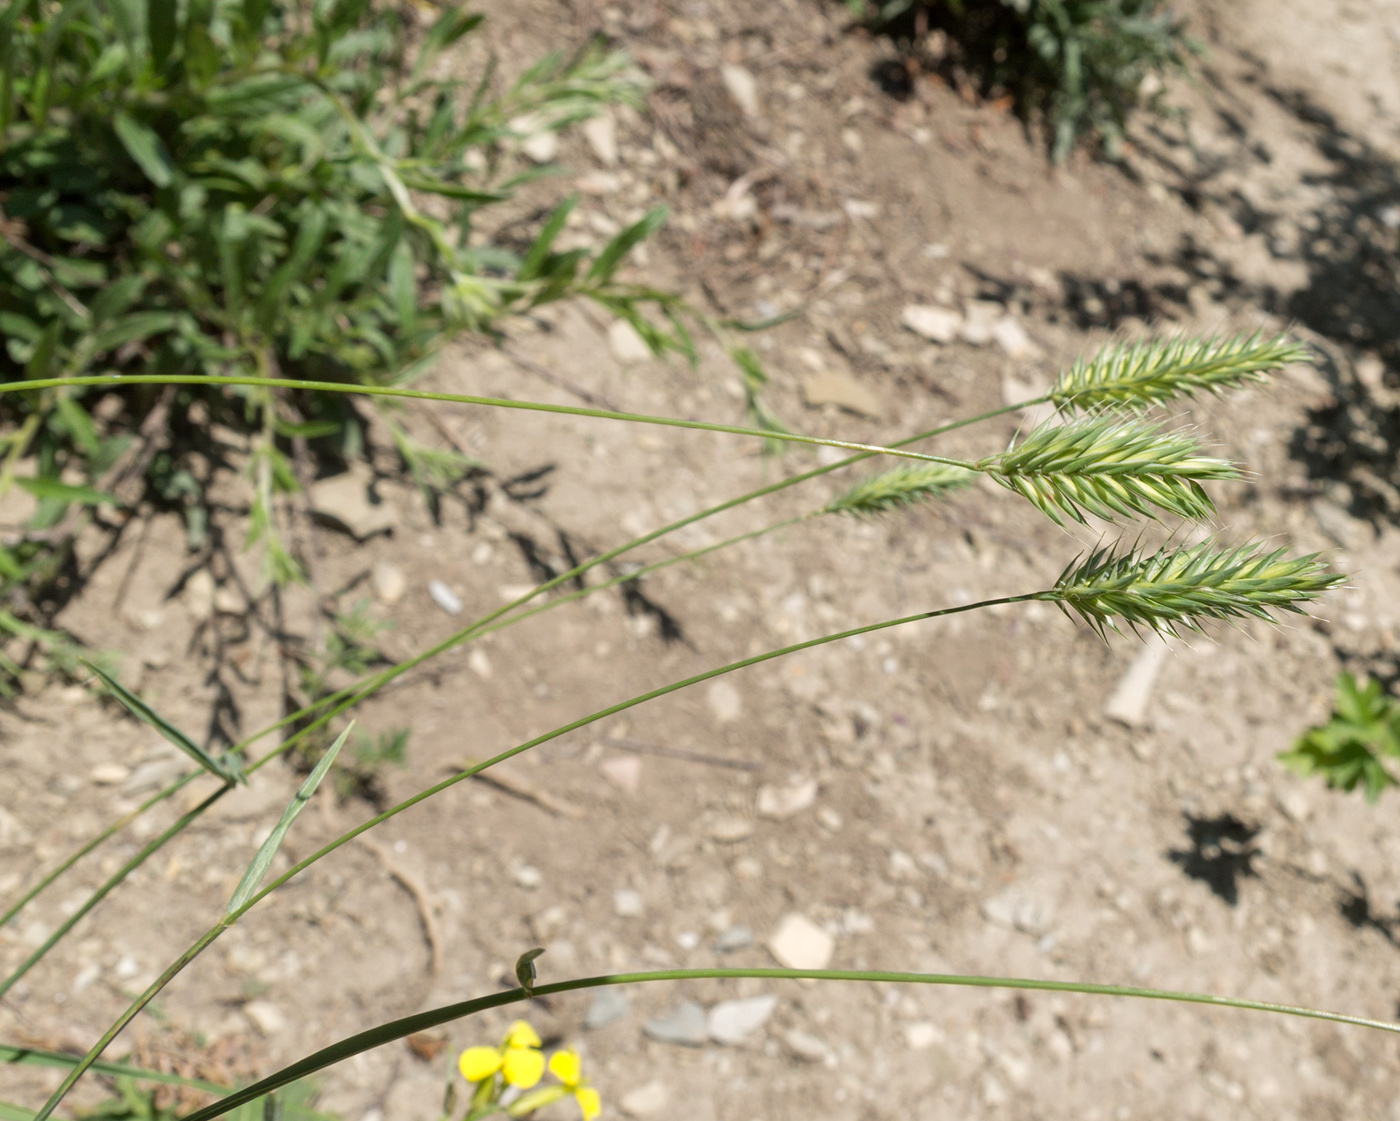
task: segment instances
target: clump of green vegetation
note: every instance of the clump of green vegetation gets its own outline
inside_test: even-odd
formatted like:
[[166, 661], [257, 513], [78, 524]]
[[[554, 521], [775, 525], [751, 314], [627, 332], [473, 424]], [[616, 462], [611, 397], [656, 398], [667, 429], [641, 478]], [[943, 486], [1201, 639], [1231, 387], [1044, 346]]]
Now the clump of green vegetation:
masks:
[[958, 61], [990, 97], [1010, 93], [1024, 116], [1041, 115], [1050, 135], [1052, 157], [1057, 163], [1067, 157], [1081, 137], [1095, 138], [1111, 159], [1120, 154], [1127, 119], [1133, 110], [1145, 106], [1160, 111], [1164, 78], [1183, 71], [1199, 47], [1186, 35], [1184, 20], [1163, 0], [852, 0], [849, 5], [871, 26], [905, 37], [918, 30], [943, 29], [953, 39]]
[[1292, 750], [1279, 756], [1281, 762], [1300, 775], [1319, 775], [1331, 788], [1351, 791], [1361, 784], [1368, 802], [1375, 803], [1386, 788], [1397, 785], [1397, 780], [1386, 764], [1386, 760], [1400, 760], [1400, 704], [1375, 680], [1358, 681], [1352, 674], [1344, 672], [1337, 679], [1333, 713], [1327, 722], [1309, 729], [1295, 744]]
[[[62, 645], [37, 634], [78, 581], [69, 546], [79, 527], [143, 499], [184, 515], [192, 548], [207, 534], [210, 469], [245, 468], [253, 484], [248, 537], [263, 548], [270, 580], [300, 580], [304, 567], [279, 530], [284, 496], [365, 453], [367, 409], [378, 413], [407, 469], [428, 493], [450, 489], [478, 465], [459, 453], [421, 445], [399, 423], [394, 401], [259, 384], [273, 378], [383, 386], [403, 385], [428, 368], [445, 343], [462, 332], [493, 333], [503, 317], [579, 296], [631, 321], [654, 351], [694, 354], [676, 297], [618, 279], [627, 254], [663, 222], [664, 210], [652, 210], [604, 244], [557, 248], [573, 203], [566, 200], [530, 238], [496, 245], [482, 230], [483, 215], [545, 170], [521, 156], [522, 146], [617, 104], [638, 104], [644, 83], [625, 56], [592, 43], [571, 57], [550, 56], [505, 86], [488, 61], [460, 53], [483, 18], [452, 4], [423, 26], [410, 13], [366, 0], [86, 0], [13, 0], [0, 16], [0, 382], [160, 375], [181, 380], [116, 394], [104, 386], [40, 385], [4, 398], [0, 447], [0, 493], [18, 485], [38, 502], [22, 531], [0, 550], [0, 631], [64, 656]], [[247, 458], [230, 461], [210, 432], [231, 430], [248, 442]], [[209, 374], [254, 379], [248, 385], [200, 385]]]

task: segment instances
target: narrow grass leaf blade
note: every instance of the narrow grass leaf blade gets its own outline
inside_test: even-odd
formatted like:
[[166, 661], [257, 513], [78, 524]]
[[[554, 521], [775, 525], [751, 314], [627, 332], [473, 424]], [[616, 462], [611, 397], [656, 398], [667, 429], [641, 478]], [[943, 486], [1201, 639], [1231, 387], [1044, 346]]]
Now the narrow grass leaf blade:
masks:
[[0, 1121], [32, 1121], [35, 1115], [32, 1111], [26, 1109], [7, 1102], [0, 1101]]
[[609, 281], [627, 253], [640, 242], [648, 238], [662, 226], [668, 217], [667, 207], [656, 207], [637, 222], [618, 233], [601, 252], [588, 272], [589, 281], [602, 282]]
[[119, 500], [114, 496], [87, 486], [65, 484], [57, 480], [43, 477], [24, 477], [13, 480], [17, 485], [35, 497], [63, 502], [75, 502], [86, 505], [119, 505]]
[[184, 733], [157, 713], [108, 674], [89, 661], [83, 661], [84, 665], [101, 680], [111, 693], [136, 717], [154, 728], [165, 738], [187, 754], [213, 775], [227, 782], [239, 781], [240, 775], [226, 764], [214, 758]]
[[[149, 1070], [120, 1062], [97, 1060], [90, 1069], [99, 1074], [114, 1077], [127, 1077], [146, 1082], [193, 1087], [211, 1093], [227, 1093], [229, 1088], [218, 1084], [180, 1076], [176, 1074]], [[24, 1065], [62, 1069], [70, 1069], [78, 1064], [82, 1057], [44, 1049], [17, 1047], [0, 1043], [0, 1064]], [[26, 1117], [34, 1116], [32, 1111], [26, 1113]]]
[[294, 820], [298, 816], [330, 769], [354, 725], [353, 721], [325, 753], [284, 811], [278, 823], [255, 855], [226, 908], [226, 914], [233, 915], [242, 909], [253, 896]]

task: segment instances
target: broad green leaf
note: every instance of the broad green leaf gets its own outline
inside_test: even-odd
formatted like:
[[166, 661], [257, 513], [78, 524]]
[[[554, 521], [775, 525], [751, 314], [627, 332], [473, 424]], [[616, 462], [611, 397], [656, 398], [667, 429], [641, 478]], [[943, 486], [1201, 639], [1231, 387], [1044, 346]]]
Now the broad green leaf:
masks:
[[37, 379], [51, 376], [59, 339], [62, 329], [62, 322], [55, 320], [49, 324], [40, 337], [24, 370], [28, 377]]
[[146, 125], [119, 111], [113, 116], [113, 127], [125, 149], [149, 180], [158, 187], [168, 187], [173, 180], [173, 171], [169, 155], [158, 135]]
[[139, 274], [131, 274], [119, 278], [105, 288], [92, 302], [89, 308], [94, 322], [99, 324], [123, 313], [142, 295], [148, 283], [147, 278]]
[[302, 222], [290, 255], [269, 281], [259, 301], [257, 312], [258, 319], [266, 328], [282, 310], [278, 306], [289, 286], [298, 280], [311, 262], [320, 246], [325, 235], [328, 219], [325, 211], [319, 208], [312, 211]]
[[353, 721], [324, 754], [284, 811], [281, 818], [255, 855], [226, 908], [226, 915], [234, 915], [252, 898], [294, 820], [304, 808], [331, 767], [354, 726]]
[[0, 1100], [0, 1121], [31, 1121], [35, 1115], [31, 1110]]
[[15, 483], [36, 498], [66, 503], [75, 502], [84, 505], [120, 505], [119, 501], [116, 497], [87, 486], [65, 484], [53, 478], [41, 477], [19, 477], [14, 479]]
[[56, 409], [74, 442], [85, 456], [93, 456], [99, 453], [101, 442], [91, 418], [78, 402], [65, 391], [61, 391], [55, 403]]
[[163, 70], [173, 48], [177, 34], [178, 27], [177, 0], [147, 0], [146, 9], [146, 21], [152, 64], [157, 71]]
[[399, 242], [390, 260], [388, 272], [389, 293], [401, 331], [411, 334], [416, 325], [417, 303], [417, 291], [415, 281], [415, 263], [412, 250], [406, 239]]
[[168, 741], [183, 751], [212, 774], [226, 782], [242, 781], [241, 773], [235, 770], [230, 762], [217, 760], [184, 733], [162, 717], [108, 674], [89, 661], [83, 659], [82, 664], [102, 680], [112, 694], [137, 718], [154, 728]]

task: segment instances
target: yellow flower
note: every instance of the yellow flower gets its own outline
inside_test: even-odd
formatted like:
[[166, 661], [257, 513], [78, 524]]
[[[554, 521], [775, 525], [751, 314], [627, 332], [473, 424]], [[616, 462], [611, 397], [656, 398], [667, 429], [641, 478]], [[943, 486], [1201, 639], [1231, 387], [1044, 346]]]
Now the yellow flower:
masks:
[[593, 1121], [601, 1113], [601, 1101], [597, 1091], [582, 1079], [580, 1057], [576, 1051], [570, 1049], [556, 1052], [549, 1061], [549, 1069], [573, 1095], [580, 1106], [583, 1121]]
[[481, 1046], [469, 1048], [460, 1055], [459, 1069], [468, 1082], [480, 1082], [501, 1072], [507, 1084], [525, 1089], [533, 1087], [540, 1081], [545, 1069], [544, 1055], [538, 1050], [541, 1044], [540, 1037], [526, 1021], [516, 1021], [509, 1028], [499, 1048]]

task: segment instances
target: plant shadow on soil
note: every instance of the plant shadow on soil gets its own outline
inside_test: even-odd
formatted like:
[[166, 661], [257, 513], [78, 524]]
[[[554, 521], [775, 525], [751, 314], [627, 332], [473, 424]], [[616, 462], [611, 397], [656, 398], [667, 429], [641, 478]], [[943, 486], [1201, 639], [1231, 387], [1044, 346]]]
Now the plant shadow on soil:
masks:
[[1260, 831], [1260, 826], [1251, 825], [1228, 813], [1212, 817], [1200, 817], [1189, 813], [1184, 814], [1190, 848], [1169, 851], [1168, 859], [1180, 866], [1187, 877], [1202, 882], [1219, 898], [1232, 907], [1239, 903], [1239, 879], [1259, 876], [1252, 863], [1259, 852], [1252, 842]]

